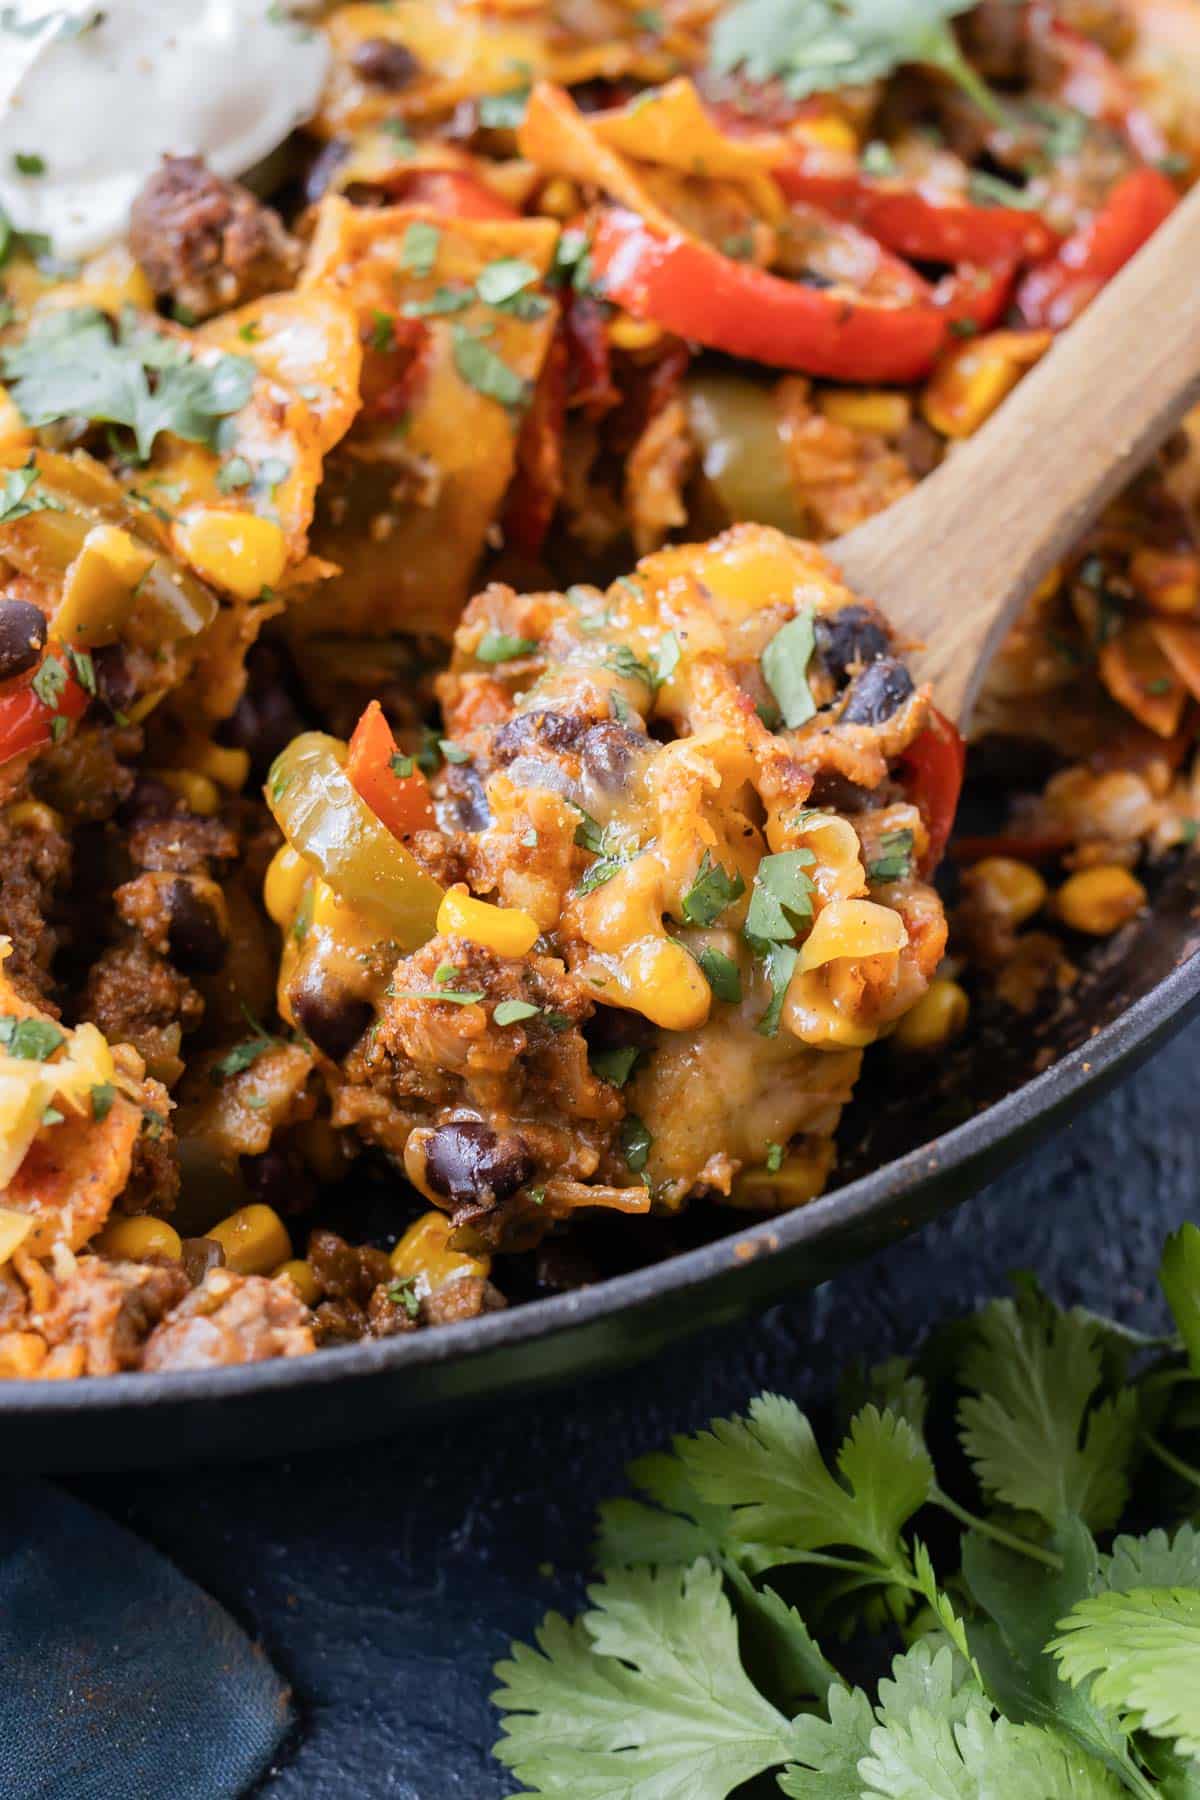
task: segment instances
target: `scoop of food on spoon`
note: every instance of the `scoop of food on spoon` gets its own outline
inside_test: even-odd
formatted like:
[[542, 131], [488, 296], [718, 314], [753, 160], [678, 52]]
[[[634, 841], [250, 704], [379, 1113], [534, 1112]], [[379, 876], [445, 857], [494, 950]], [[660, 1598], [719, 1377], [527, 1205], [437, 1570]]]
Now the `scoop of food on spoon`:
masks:
[[1038, 584], [1174, 429], [1200, 395], [1200, 193], [1198, 188], [1182, 203], [1120, 275], [1108, 285], [980, 431], [907, 497], [825, 548], [852, 588], [871, 595], [895, 626], [923, 646], [909, 660], [917, 677], [932, 682], [936, 704], [947, 716], [965, 724], [991, 656]]

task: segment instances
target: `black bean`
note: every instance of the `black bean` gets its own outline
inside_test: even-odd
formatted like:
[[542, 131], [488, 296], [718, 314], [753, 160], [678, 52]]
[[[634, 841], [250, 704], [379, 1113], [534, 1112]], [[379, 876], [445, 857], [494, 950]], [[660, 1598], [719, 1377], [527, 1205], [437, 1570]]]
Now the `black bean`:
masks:
[[647, 746], [645, 735], [614, 721], [603, 721], [591, 727], [584, 736], [581, 747], [581, 756], [584, 770], [600, 788], [615, 792], [625, 784], [633, 757]]
[[119, 816], [124, 823], [130, 824], [172, 817], [177, 812], [183, 809], [183, 803], [180, 797], [159, 780], [148, 775], [139, 775], [129, 797], [120, 810]]
[[412, 52], [403, 44], [387, 38], [368, 38], [357, 45], [350, 58], [353, 69], [365, 81], [393, 92], [402, 90], [411, 84], [420, 72], [420, 64]]
[[447, 764], [443, 772], [441, 786], [442, 794], [451, 802], [459, 827], [469, 831], [482, 831], [488, 826], [491, 818], [480, 775], [471, 764]]
[[851, 667], [871, 663], [887, 654], [889, 643], [886, 631], [871, 610], [862, 605], [850, 605], [833, 614], [816, 617], [814, 624], [814, 635], [816, 648], [830, 676], [839, 684], [844, 682]]
[[37, 663], [47, 641], [47, 620], [41, 609], [32, 603], [15, 599], [0, 600], [0, 680], [11, 678], [27, 671]]
[[457, 1204], [473, 1203], [493, 1204], [507, 1197], [528, 1181], [534, 1170], [533, 1158], [523, 1139], [515, 1133], [498, 1134], [483, 1122], [465, 1121], [443, 1125], [436, 1130], [425, 1148], [425, 1173], [431, 1187]]
[[120, 644], [102, 646], [92, 653], [99, 696], [113, 713], [128, 714], [137, 696], [136, 681], [125, 650]]
[[197, 892], [195, 885], [184, 876], [171, 882], [168, 898], [169, 912], [168, 943], [172, 958], [183, 971], [213, 973], [220, 969], [226, 957], [227, 942], [221, 921], [210, 902]]
[[313, 968], [306, 972], [299, 987], [290, 996], [293, 1013], [300, 1028], [318, 1049], [335, 1062], [340, 1062], [355, 1045], [372, 1020], [374, 1011], [369, 1001], [338, 989], [336, 980], [329, 974]]
[[840, 716], [842, 722], [873, 725], [881, 724], [893, 715], [913, 692], [913, 682], [905, 666], [894, 658], [880, 658], [856, 676], [849, 690], [846, 703]]
[[277, 1213], [284, 1214], [309, 1211], [316, 1202], [315, 1184], [299, 1157], [277, 1143], [261, 1154], [256, 1156], [245, 1155], [239, 1158], [239, 1171], [255, 1201], [271, 1206]]
[[587, 729], [587, 720], [547, 710], [517, 714], [498, 728], [491, 741], [491, 753], [494, 760], [503, 767], [519, 754], [540, 747], [555, 752], [563, 752], [573, 749]]

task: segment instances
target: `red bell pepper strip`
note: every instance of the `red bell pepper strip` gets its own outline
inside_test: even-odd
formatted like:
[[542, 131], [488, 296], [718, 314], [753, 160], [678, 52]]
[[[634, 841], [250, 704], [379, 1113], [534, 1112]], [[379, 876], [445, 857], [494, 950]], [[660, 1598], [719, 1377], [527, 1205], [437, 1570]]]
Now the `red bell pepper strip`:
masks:
[[810, 172], [801, 162], [772, 171], [787, 199], [812, 204], [840, 219], [854, 223], [895, 253], [914, 260], [992, 266], [1044, 259], [1055, 247], [1059, 237], [1039, 214], [1018, 208], [981, 206], [952, 199], [936, 203], [913, 189], [892, 183], [873, 181], [857, 173], [837, 174]]
[[910, 799], [922, 814], [930, 843], [920, 871], [927, 877], [932, 874], [941, 860], [954, 823], [965, 770], [966, 748], [964, 740], [953, 723], [935, 708], [931, 707], [926, 727], [902, 755], [903, 780]]
[[350, 741], [346, 773], [355, 790], [393, 835], [403, 839], [417, 830], [436, 827], [436, 816], [426, 777], [414, 765], [407, 775], [398, 772], [392, 760], [398, 755], [396, 743], [378, 701], [371, 701], [361, 717]]
[[505, 543], [530, 556], [538, 555], [563, 488], [563, 453], [567, 402], [568, 356], [567, 338], [561, 328], [552, 340], [520, 432], [516, 453], [516, 468], [501, 520]]
[[406, 173], [392, 191], [401, 203], [426, 205], [448, 216], [471, 220], [512, 220], [521, 216], [517, 210], [480, 180], [466, 171], [418, 169]]
[[1028, 326], [1061, 330], [1071, 323], [1144, 244], [1177, 204], [1178, 194], [1166, 176], [1154, 168], [1140, 168], [1121, 178], [1097, 212], [1064, 242], [1052, 260], [1028, 271], [1017, 290], [1017, 306]]
[[934, 302], [943, 312], [952, 330], [957, 327], [960, 335], [989, 330], [997, 324], [1006, 310], [1016, 284], [1017, 270], [1015, 263], [988, 268], [963, 266], [937, 283], [933, 291]]
[[51, 657], [66, 671], [66, 680], [57, 693], [53, 705], [48, 705], [35, 690], [32, 684], [39, 670], [34, 670], [18, 684], [8, 685], [0, 694], [0, 764], [6, 763], [15, 757], [50, 742], [55, 734], [53, 722], [56, 718], [75, 721], [86, 711], [90, 697], [71, 672], [63, 657], [62, 646], [50, 645], [39, 668]]
[[637, 215], [615, 207], [599, 213], [592, 235], [592, 271], [605, 296], [636, 317], [652, 320], [680, 336], [740, 358], [835, 379], [908, 382], [928, 374], [946, 338], [946, 321], [928, 301], [884, 304], [843, 289], [808, 287], [731, 259], [695, 240], [657, 236]]

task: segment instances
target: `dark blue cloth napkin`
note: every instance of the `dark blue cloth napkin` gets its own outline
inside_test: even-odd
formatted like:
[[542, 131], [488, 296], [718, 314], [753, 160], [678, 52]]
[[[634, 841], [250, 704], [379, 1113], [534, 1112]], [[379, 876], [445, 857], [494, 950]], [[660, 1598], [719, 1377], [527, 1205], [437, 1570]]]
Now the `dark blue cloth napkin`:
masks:
[[292, 1722], [289, 1689], [228, 1614], [145, 1542], [59, 1490], [38, 1482], [15, 1482], [0, 1498], [0, 1800], [234, 1800], [264, 1773]]

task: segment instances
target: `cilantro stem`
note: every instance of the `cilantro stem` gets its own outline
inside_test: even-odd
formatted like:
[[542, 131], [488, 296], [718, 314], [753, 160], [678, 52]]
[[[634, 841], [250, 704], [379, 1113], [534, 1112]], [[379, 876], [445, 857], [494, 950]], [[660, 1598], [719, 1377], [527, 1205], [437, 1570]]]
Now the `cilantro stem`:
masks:
[[1169, 1388], [1189, 1382], [1195, 1382], [1198, 1378], [1190, 1368], [1171, 1368], [1149, 1374], [1142, 1378], [1138, 1384], [1142, 1394]]
[[812, 1565], [845, 1571], [866, 1578], [874, 1584], [903, 1586], [918, 1594], [924, 1590], [902, 1563], [866, 1563], [858, 1560], [815, 1551], [789, 1550], [780, 1557], [780, 1565]]
[[994, 125], [1004, 125], [1005, 111], [998, 99], [961, 53], [950, 29], [946, 27], [926, 48], [924, 59], [956, 82], [960, 87]]
[[1147, 1449], [1174, 1473], [1200, 1488], [1200, 1470], [1177, 1456], [1150, 1433], [1144, 1433], [1142, 1440]]
[[1039, 1562], [1057, 1572], [1063, 1569], [1062, 1559], [1058, 1555], [987, 1520], [976, 1516], [956, 1502], [939, 1487], [935, 1485], [929, 1497], [931, 1503], [940, 1507], [969, 1529], [974, 1530], [1003, 1546]]

